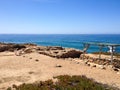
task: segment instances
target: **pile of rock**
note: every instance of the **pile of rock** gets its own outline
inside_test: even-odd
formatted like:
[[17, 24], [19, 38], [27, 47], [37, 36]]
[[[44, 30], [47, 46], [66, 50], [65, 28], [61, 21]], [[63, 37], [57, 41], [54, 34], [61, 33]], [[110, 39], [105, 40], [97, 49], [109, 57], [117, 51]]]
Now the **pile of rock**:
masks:
[[[75, 49], [62, 48], [62, 47], [42, 47], [42, 48], [39, 48], [39, 52], [40, 54], [44, 54], [44, 55], [51, 56], [51, 57], [55, 57], [55, 58], [79, 58], [81, 54], [84, 52], [80, 51], [80, 50], [75, 50]], [[44, 49], [43, 49], [44, 48]]]
[[39, 52], [38, 53], [53, 57], [60, 58], [79, 58], [80, 56], [83, 52], [82, 51], [68, 48], [65, 48], [57, 46], [38, 46], [34, 44], [28, 44], [30, 43], [25, 44], [21, 44], [7, 43], [0, 43], [0, 52], [9, 51], [15, 52], [16, 55], [19, 56], [23, 54], [35, 52]]
[[82, 53], [82, 51], [72, 50], [67, 51], [60, 54], [62, 55], [58, 55], [57, 58], [79, 58]]
[[112, 65], [113, 70], [116, 71], [114, 70], [118, 71], [116, 70], [120, 71], [119, 68], [120, 70], [120, 60], [118, 60], [114, 59], [112, 63], [110, 60], [104, 59], [95, 58], [85, 55], [81, 55], [81, 57], [79, 58], [83, 59], [83, 57], [85, 61], [86, 59], [86, 65], [87, 63], [90, 67], [91, 64], [91, 66], [93, 65], [90, 63], [94, 63], [94, 65], [98, 64], [96, 65], [101, 65], [101, 67], [104, 66], [108, 66]]
[[41, 51], [45, 51], [56, 50], [64, 50], [65, 48], [57, 46], [37, 46], [37, 48], [36, 49]]

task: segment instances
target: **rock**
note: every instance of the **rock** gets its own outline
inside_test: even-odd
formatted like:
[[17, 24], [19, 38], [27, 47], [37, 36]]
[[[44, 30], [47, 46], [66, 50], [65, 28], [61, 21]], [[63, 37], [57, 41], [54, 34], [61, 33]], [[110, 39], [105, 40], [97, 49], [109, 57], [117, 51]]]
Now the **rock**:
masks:
[[117, 68], [113, 68], [113, 70], [118, 72], [120, 70]]
[[0, 52], [8, 51], [12, 51], [12, 52], [16, 50], [19, 50], [25, 48], [27, 47], [21, 44], [15, 44], [9, 43], [7, 44], [3, 43], [1, 44], [0, 45]]
[[40, 60], [36, 59], [35, 61], [38, 62]]
[[88, 61], [85, 61], [85, 64], [88, 64]]
[[60, 52], [58, 51], [54, 51], [55, 52], [52, 52], [56, 54]]
[[57, 57], [61, 58], [79, 58], [82, 53], [83, 52], [75, 50], [71, 50], [69, 51], [68, 51], [64, 53], [63, 53]]
[[[55, 58], [79, 58], [82, 53], [82, 51], [74, 50], [74, 49], [64, 49], [64, 50], [61, 50], [59, 47], [54, 47], [54, 50], [52, 46], [52, 50], [51, 47], [47, 47], [47, 50], [44, 50], [44, 51], [39, 51], [40, 54], [43, 54], [48, 56], [55, 57]], [[58, 48], [58, 49], [55, 49], [55, 48]], [[60, 50], [59, 50], [60, 49]]]
[[64, 48], [57, 46], [53, 46], [55, 47], [47, 47], [51, 50], [63, 50]]
[[89, 66], [90, 66], [90, 63], [86, 64]]
[[15, 51], [15, 54], [16, 56], [20, 56], [20, 52], [19, 51]]
[[109, 70], [110, 69], [113, 69], [113, 65], [108, 65]]
[[31, 53], [32, 51], [32, 49], [31, 48], [27, 48], [23, 51], [26, 53]]
[[97, 66], [101, 69], [106, 69], [104, 65], [99, 65]]
[[[54, 47], [49, 46], [45, 47], [47, 46], [37, 46], [33, 44], [15, 44], [11, 43], [7, 44], [3, 43], [0, 43], [0, 52], [7, 51], [13, 51], [18, 50], [16, 51], [21, 50], [22, 50], [23, 54], [27, 53], [38, 52], [38, 53], [53, 57], [58, 58], [79, 58], [80, 56], [83, 52], [79, 50], [67, 48], [63, 48], [58, 46], [52, 46]], [[18, 52], [16, 55], [19, 56]]]
[[31, 71], [27, 73], [32, 74], [35, 72]]
[[32, 59], [32, 57], [28, 58], [31, 59]]
[[89, 60], [89, 62], [93, 62], [93, 60]]
[[87, 65], [92, 67], [96, 67], [96, 65], [94, 63], [86, 62]]
[[115, 63], [114, 61], [114, 66], [115, 68], [119, 68], [120, 70], [120, 61], [119, 60]]
[[45, 46], [37, 46], [36, 49], [38, 51], [43, 51], [47, 49]]
[[21, 48], [21, 50], [15, 51], [15, 55], [18, 56], [20, 56], [25, 53], [24, 52]]
[[19, 50], [25, 48], [26, 48], [26, 46], [17, 44], [16, 44], [11, 47], [14, 49], [18, 49]]
[[57, 64], [56, 67], [63, 67], [59, 64]]
[[80, 62], [76, 62], [76, 64], [80, 64]]
[[96, 67], [96, 65], [91, 66], [94, 67]]
[[25, 57], [27, 56], [22, 56]]

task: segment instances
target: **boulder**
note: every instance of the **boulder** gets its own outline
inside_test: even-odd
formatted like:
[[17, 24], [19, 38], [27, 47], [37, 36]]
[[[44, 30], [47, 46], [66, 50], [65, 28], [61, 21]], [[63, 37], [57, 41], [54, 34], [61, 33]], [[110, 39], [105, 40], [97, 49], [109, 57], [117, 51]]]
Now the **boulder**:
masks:
[[71, 50], [69, 51], [68, 51], [64, 53], [63, 53], [60, 55], [56, 57], [60, 58], [79, 58], [82, 53], [83, 52], [75, 50]]
[[98, 65], [98, 68], [102, 69], [106, 69], [104, 65]]

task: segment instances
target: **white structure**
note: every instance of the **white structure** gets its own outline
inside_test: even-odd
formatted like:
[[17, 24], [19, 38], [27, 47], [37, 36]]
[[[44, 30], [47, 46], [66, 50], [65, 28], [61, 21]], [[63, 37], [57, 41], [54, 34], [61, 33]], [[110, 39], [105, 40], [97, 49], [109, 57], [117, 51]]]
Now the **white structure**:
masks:
[[111, 52], [115, 52], [115, 48], [117, 47], [113, 47], [112, 49], [112, 46], [108, 46], [109, 50], [108, 52], [113, 53]]

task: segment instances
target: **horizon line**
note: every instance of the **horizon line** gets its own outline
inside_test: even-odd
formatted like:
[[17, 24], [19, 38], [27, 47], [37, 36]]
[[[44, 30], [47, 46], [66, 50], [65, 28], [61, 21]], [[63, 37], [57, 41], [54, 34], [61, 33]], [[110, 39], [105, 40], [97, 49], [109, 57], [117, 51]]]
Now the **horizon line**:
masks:
[[56, 35], [54, 34], [59, 35], [83, 35], [81, 34], [86, 35], [84, 34], [88, 35], [86, 34], [90, 35], [89, 34], [93, 35], [97, 34], [98, 35], [105, 34], [103, 35], [108, 34], [109, 35], [114, 34], [119, 35], [120, 33], [77, 33], [79, 34], [75, 33], [67, 33], [69, 34], [65, 33], [0, 33], [1, 36], [2, 34], [5, 35], [11, 35], [9, 34], [14, 35], [23, 35], [21, 34], [26, 35]]

